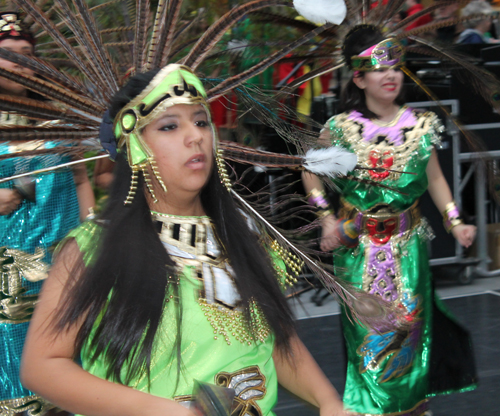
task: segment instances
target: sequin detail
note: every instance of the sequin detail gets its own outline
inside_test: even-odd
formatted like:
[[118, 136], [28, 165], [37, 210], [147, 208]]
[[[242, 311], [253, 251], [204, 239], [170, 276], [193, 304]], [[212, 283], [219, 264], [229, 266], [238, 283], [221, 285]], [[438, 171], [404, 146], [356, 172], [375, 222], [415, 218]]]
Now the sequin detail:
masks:
[[23, 412], [26, 412], [26, 416], [43, 416], [49, 410], [55, 407], [49, 403], [39, 396], [35, 395], [33, 396], [27, 396], [22, 398], [16, 399], [4, 400], [0, 401], [0, 416], [14, 416]]

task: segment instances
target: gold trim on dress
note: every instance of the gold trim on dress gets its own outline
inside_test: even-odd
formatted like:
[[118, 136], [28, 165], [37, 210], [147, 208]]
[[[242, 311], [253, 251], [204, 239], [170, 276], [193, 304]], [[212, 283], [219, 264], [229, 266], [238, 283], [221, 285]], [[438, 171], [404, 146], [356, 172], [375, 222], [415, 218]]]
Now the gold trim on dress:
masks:
[[[266, 378], [258, 366], [250, 366], [234, 372], [221, 372], [215, 375], [215, 384], [222, 387], [234, 389], [237, 393], [233, 401], [231, 416], [263, 416], [262, 410], [256, 401], [264, 398], [267, 392], [266, 383]], [[186, 403], [186, 405], [193, 400], [193, 395], [184, 395], [173, 398], [179, 403]]]
[[14, 416], [26, 411], [26, 416], [43, 416], [51, 409], [55, 407], [55, 406], [51, 404], [41, 397], [37, 395], [27, 396], [22, 398], [3, 400], [0, 401], [0, 416]]
[[25, 295], [26, 289], [23, 285], [23, 278], [31, 282], [35, 282], [46, 279], [48, 273], [49, 265], [42, 260], [45, 256], [44, 250], [40, 247], [36, 249], [34, 254], [30, 254], [19, 250], [2, 247], [0, 250], [0, 284], [0, 323], [20, 323], [29, 321], [33, 312], [38, 299], [38, 295]]
[[376, 125], [382, 127], [391, 127], [396, 125], [403, 114], [403, 113], [409, 108], [405, 106], [401, 106], [394, 118], [390, 121], [386, 122], [376, 119], [371, 119], [371, 122]]
[[[394, 234], [402, 232], [405, 233], [412, 230], [420, 224], [422, 218], [418, 198], [408, 209], [401, 211], [395, 211], [393, 208], [386, 204], [378, 204], [363, 212], [343, 198], [341, 198], [341, 207], [339, 211], [339, 218], [342, 218], [355, 220], [360, 213], [364, 216], [363, 217], [360, 226], [360, 234], [366, 232], [366, 221], [369, 219], [375, 219], [381, 221], [390, 219], [394, 219], [397, 221], [397, 225], [394, 231]], [[400, 230], [400, 215], [404, 215], [407, 222], [404, 230]]]

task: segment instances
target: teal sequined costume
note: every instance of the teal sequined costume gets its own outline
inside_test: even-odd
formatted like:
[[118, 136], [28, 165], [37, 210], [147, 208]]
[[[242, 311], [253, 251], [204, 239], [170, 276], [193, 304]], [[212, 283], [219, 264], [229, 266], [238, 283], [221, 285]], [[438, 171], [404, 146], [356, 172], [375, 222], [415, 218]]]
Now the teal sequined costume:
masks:
[[[39, 175], [36, 180], [36, 202], [23, 200], [17, 209], [8, 215], [0, 216], [0, 262], [2, 268], [1, 281], [0, 306], [0, 416], [9, 415], [26, 410], [36, 413], [46, 404], [39, 397], [22, 386], [19, 377], [19, 372], [22, 350], [31, 315], [51, 258], [54, 245], [62, 239], [68, 232], [79, 224], [79, 209], [73, 175], [69, 168]], [[4, 178], [16, 174], [57, 165], [64, 162], [68, 158], [55, 154], [46, 154], [38, 156], [12, 158], [0, 161], [0, 177]], [[0, 154], [11, 153], [20, 149], [3, 142], [0, 146]], [[0, 188], [12, 188], [12, 181], [0, 184]], [[45, 143], [46, 148], [54, 147], [55, 143]], [[29, 141], [25, 146], [34, 146]]]
[[[342, 145], [358, 155], [358, 164], [368, 169], [352, 173], [358, 178], [379, 182], [400, 192], [366, 183], [343, 179], [336, 181], [342, 195], [342, 206], [338, 217], [353, 219], [360, 232], [359, 245], [354, 248], [341, 247], [335, 252], [334, 261], [337, 274], [365, 291], [382, 297], [403, 311], [406, 326], [399, 326], [398, 330], [382, 328], [368, 330], [352, 322], [343, 309], [342, 320], [347, 349], [348, 366], [344, 403], [353, 415], [377, 415], [420, 416], [428, 409], [428, 396], [475, 388], [475, 372], [468, 334], [452, 320], [434, 296], [427, 252], [427, 239], [431, 230], [419, 213], [418, 200], [428, 187], [426, 168], [434, 145], [438, 143], [443, 128], [436, 115], [430, 112], [422, 113], [403, 106], [392, 123], [383, 123], [367, 119], [355, 111], [338, 115], [327, 122], [332, 143]], [[379, 166], [399, 172], [369, 170]], [[438, 337], [443, 335], [450, 338], [442, 342]]]

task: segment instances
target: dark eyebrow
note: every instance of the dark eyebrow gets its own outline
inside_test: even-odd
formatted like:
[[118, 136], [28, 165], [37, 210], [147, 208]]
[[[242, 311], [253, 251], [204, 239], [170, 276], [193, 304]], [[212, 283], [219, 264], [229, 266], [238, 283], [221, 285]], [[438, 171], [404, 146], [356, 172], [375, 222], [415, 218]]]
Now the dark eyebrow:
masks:
[[207, 114], [205, 110], [203, 109], [198, 111], [195, 112], [195, 114], [194, 112], [192, 116], [195, 117], [199, 115], [204, 115], [206, 116]]
[[177, 114], [166, 114], [164, 115], [160, 117], [159, 116], [159, 120], [167, 118], [177, 118], [181, 117]]

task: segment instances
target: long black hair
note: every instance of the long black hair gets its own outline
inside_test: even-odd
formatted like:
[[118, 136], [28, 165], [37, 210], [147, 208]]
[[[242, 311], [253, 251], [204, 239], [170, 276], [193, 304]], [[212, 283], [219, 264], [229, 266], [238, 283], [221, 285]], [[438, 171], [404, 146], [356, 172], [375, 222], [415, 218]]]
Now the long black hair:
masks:
[[[130, 186], [131, 170], [122, 152], [116, 159], [115, 178], [111, 187], [108, 204], [100, 218], [105, 225], [98, 256], [93, 264], [83, 271], [80, 278], [70, 284], [68, 291], [59, 308], [60, 312], [55, 327], [57, 331], [62, 331], [83, 318], [83, 322], [75, 340], [75, 349], [78, 353], [90, 338], [88, 350], [91, 362], [102, 356], [108, 365], [106, 377], [128, 385], [141, 371], [149, 372], [154, 341], [165, 307], [177, 307], [177, 328], [175, 354], [180, 357], [180, 332], [182, 317], [182, 305], [173, 302], [165, 303], [167, 297], [179, 290], [177, 285], [171, 283], [175, 264], [163, 246], [154, 225], [144, 191], [144, 179], [140, 173], [138, 184], [138, 191], [131, 206], [123, 206]], [[295, 332], [293, 316], [278, 283], [270, 258], [259, 242], [259, 237], [249, 229], [246, 220], [238, 210], [232, 198], [221, 182], [218, 171], [214, 168], [201, 194], [203, 208], [212, 221], [224, 255], [228, 258], [235, 273], [235, 282], [242, 300], [242, 305], [249, 328], [255, 336], [255, 330], [251, 317], [251, 305], [256, 300], [274, 334], [277, 346], [286, 353], [290, 353], [290, 338]], [[147, 73], [137, 75], [114, 97], [110, 110], [110, 115], [113, 119], [121, 108], [144, 89], [158, 71], [154, 70]], [[126, 363], [129, 368], [124, 378], [121, 373]]]
[[[370, 25], [360, 25], [355, 27], [346, 35], [346, 39], [344, 43], [342, 52], [346, 62], [349, 67], [351, 66], [351, 58], [361, 53], [368, 48], [378, 43], [383, 40], [383, 35], [378, 29]], [[354, 76], [363, 77], [365, 73], [361, 72], [351, 77], [345, 84], [342, 89], [339, 109], [341, 112], [358, 111], [365, 117], [371, 119], [377, 119], [379, 116], [367, 108], [365, 92], [356, 86], [353, 80]], [[395, 103], [400, 106], [406, 103], [404, 90], [403, 86], [395, 100]]]

